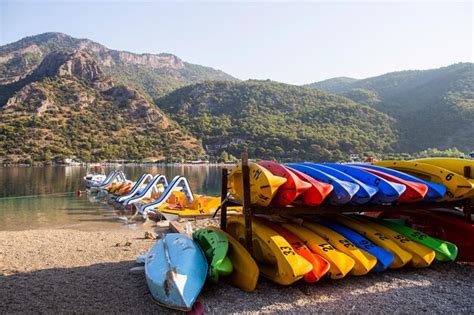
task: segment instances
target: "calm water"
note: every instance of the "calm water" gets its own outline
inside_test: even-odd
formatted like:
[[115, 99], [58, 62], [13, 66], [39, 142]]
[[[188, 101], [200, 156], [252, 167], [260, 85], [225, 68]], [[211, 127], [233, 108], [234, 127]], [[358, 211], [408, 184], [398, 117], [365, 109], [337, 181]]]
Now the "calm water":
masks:
[[[118, 221], [112, 207], [87, 196], [77, 197], [75, 192], [79, 190], [85, 190], [83, 177], [86, 173], [86, 168], [78, 166], [51, 166], [49, 167], [20, 167], [0, 168], [0, 230], [14, 230], [48, 228], [76, 228], [80, 229], [115, 228], [139, 228], [139, 225], [125, 225]], [[218, 195], [220, 190], [220, 182], [221, 168], [216, 166], [169, 166], [165, 167], [151, 166], [123, 166], [118, 168], [124, 171], [128, 179], [137, 180], [142, 173], [165, 174], [169, 180], [176, 175], [184, 175], [189, 181], [194, 193], [213, 195]], [[105, 168], [106, 174], [114, 168]]]

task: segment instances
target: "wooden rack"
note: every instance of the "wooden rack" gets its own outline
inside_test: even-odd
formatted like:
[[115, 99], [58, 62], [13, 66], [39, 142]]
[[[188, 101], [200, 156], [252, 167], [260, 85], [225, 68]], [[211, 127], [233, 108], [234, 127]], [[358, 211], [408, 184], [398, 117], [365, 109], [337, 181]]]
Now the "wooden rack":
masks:
[[333, 214], [338, 213], [382, 211], [412, 210], [421, 209], [445, 208], [452, 209], [462, 207], [466, 220], [471, 220], [471, 216], [474, 206], [471, 199], [449, 202], [414, 203], [402, 204], [392, 204], [382, 205], [378, 204], [358, 205], [344, 205], [340, 206], [322, 205], [314, 207], [304, 206], [290, 206], [284, 207], [272, 206], [264, 207], [251, 204], [250, 187], [250, 178], [248, 160], [248, 155], [245, 151], [241, 157], [242, 168], [243, 202], [240, 204], [228, 201], [228, 169], [222, 169], [221, 196], [222, 205], [221, 210], [220, 223], [221, 229], [225, 231], [227, 226], [227, 207], [241, 205], [245, 223], [245, 237], [246, 247], [249, 252], [252, 252], [252, 216], [258, 214], [273, 214], [310, 215]]

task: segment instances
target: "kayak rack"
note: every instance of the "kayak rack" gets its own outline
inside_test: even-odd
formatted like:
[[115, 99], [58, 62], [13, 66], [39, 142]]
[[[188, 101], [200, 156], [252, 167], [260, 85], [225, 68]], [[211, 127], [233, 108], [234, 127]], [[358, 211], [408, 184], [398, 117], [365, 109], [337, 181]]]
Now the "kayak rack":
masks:
[[394, 212], [400, 210], [407, 210], [443, 208], [453, 209], [455, 208], [462, 209], [465, 219], [470, 221], [474, 208], [473, 199], [445, 202], [429, 202], [398, 204], [345, 205], [337, 206], [327, 205], [311, 206], [272, 206], [264, 207], [251, 204], [250, 187], [250, 171], [248, 161], [248, 153], [244, 151], [241, 155], [242, 171], [243, 203], [238, 203], [228, 200], [228, 179], [229, 171], [226, 167], [222, 169], [221, 193], [221, 208], [220, 225], [221, 229], [225, 231], [227, 226], [227, 206], [242, 206], [242, 211], [244, 216], [245, 228], [245, 245], [248, 251], [252, 253], [252, 217], [257, 214], [278, 215], [318, 215], [342, 213], [377, 212]]

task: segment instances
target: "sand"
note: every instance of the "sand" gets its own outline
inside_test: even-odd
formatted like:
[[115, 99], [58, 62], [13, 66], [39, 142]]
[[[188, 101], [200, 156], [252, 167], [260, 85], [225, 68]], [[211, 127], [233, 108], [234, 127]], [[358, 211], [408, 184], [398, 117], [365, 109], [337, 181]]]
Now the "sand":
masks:
[[[45, 229], [25, 231], [0, 231], [0, 313], [48, 313], [67, 312], [84, 313], [148, 313], [171, 312], [154, 303], [150, 296], [143, 274], [130, 273], [129, 269], [135, 266], [136, 255], [145, 254], [155, 241], [144, 238], [144, 230], [82, 231], [67, 229]], [[207, 283], [199, 299], [204, 305], [206, 312], [217, 313], [246, 312], [362, 312], [391, 313], [395, 312], [474, 313], [474, 307], [474, 267], [455, 263], [437, 263], [426, 269], [412, 269], [392, 270], [378, 274], [371, 274], [361, 277], [348, 277], [338, 281], [324, 280], [314, 285], [299, 283], [284, 288], [262, 278], [255, 293], [246, 293], [223, 283], [216, 285]]]

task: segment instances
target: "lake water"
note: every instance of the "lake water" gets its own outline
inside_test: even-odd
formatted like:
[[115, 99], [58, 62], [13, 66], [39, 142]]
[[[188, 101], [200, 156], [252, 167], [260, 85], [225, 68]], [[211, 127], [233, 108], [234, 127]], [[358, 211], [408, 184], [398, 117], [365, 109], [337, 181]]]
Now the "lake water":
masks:
[[[100, 202], [93, 197], [85, 195], [81, 197], [76, 196], [77, 190], [85, 190], [85, 184], [83, 178], [86, 173], [86, 167], [78, 166], [50, 166], [48, 167], [12, 167], [0, 168], [0, 230], [18, 230], [52, 228], [103, 229], [130, 228], [140, 228], [139, 224], [133, 225], [125, 225], [119, 221], [113, 208], [106, 203]], [[219, 195], [221, 178], [221, 166], [121, 166], [119, 167], [105, 167], [106, 174], [114, 168], [123, 170], [129, 180], [137, 180], [142, 173], [165, 174], [169, 180], [176, 175], [181, 175], [187, 178], [194, 193], [213, 195]]]

